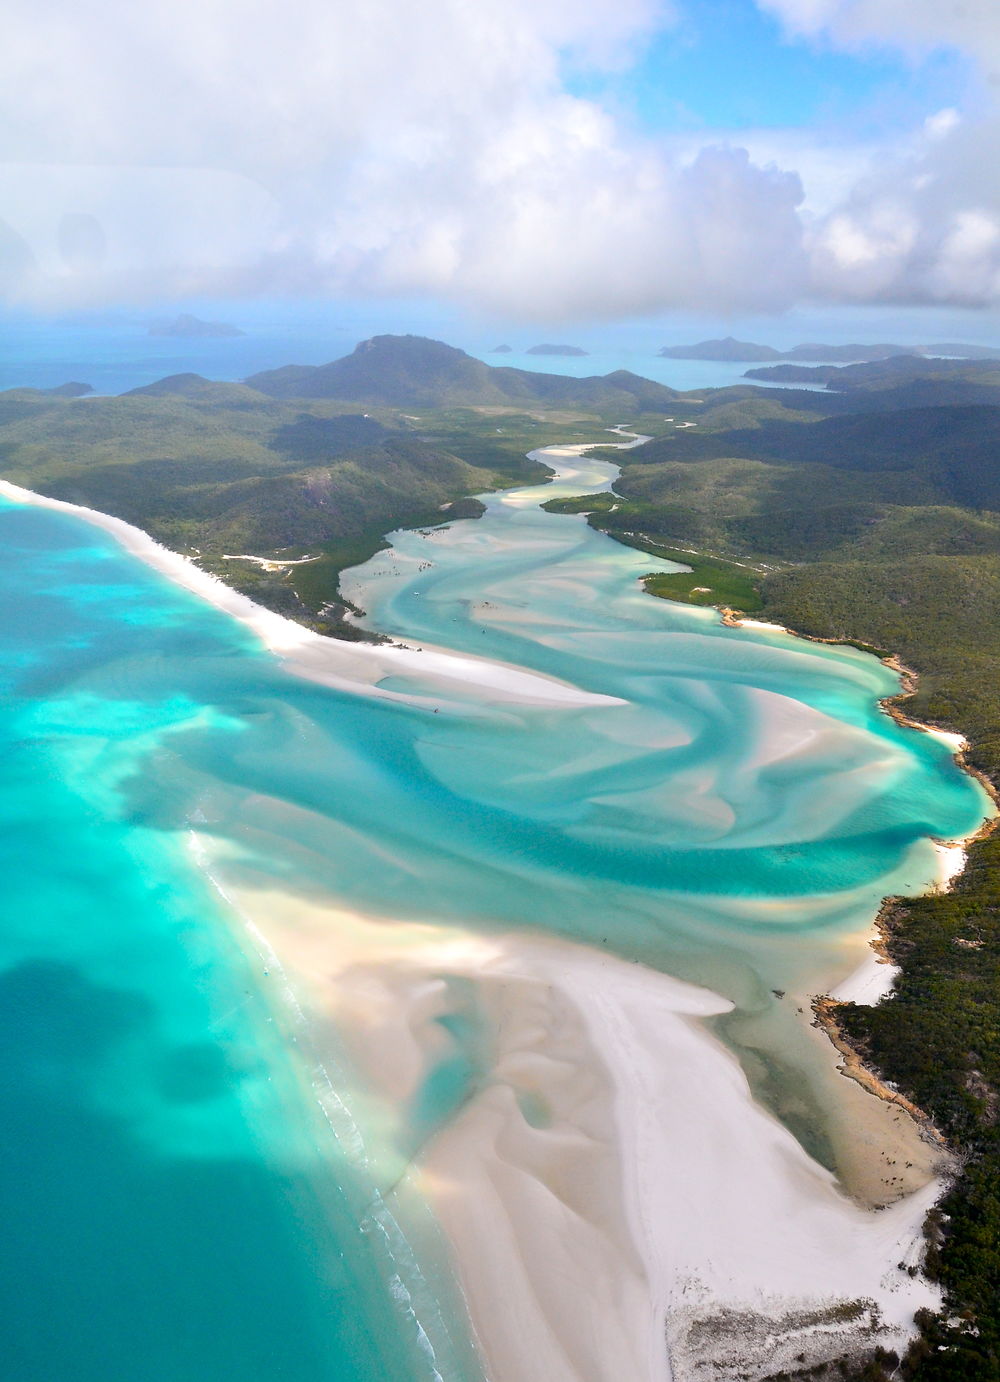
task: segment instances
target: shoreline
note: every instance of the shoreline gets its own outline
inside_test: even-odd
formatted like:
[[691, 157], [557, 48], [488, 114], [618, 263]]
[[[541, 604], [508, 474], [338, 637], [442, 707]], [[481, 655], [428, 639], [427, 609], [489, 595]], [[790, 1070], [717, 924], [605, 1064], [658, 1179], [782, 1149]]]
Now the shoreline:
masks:
[[893, 1104], [902, 1109], [917, 1123], [929, 1138], [944, 1150], [951, 1150], [946, 1138], [928, 1114], [882, 1079], [878, 1073], [865, 1063], [862, 1055], [845, 1034], [837, 1018], [837, 1010], [843, 1003], [829, 996], [817, 996], [811, 1004], [816, 1026], [823, 1030], [842, 1058], [839, 1068], [846, 1077], [853, 1080], [869, 1093], [886, 1103]]
[[[563, 1240], [554, 1218], [566, 1210], [565, 1157], [583, 1141], [609, 1144], [601, 1155], [619, 1158], [610, 1177], [585, 1174], [576, 1194], [586, 1231], [563, 1225], [586, 1268], [577, 1285], [582, 1290], [606, 1276], [606, 1254], [629, 1220], [632, 1235], [615, 1246], [622, 1268], [607, 1279], [609, 1319], [616, 1321], [622, 1292], [631, 1293], [630, 1316], [642, 1321], [648, 1348], [635, 1362], [634, 1377], [662, 1382], [667, 1364], [658, 1362], [665, 1314], [677, 1382], [706, 1374], [716, 1356], [704, 1350], [721, 1338], [729, 1350], [727, 1360], [751, 1377], [764, 1377], [774, 1364], [776, 1339], [787, 1333], [787, 1345], [821, 1359], [868, 1355], [878, 1341], [897, 1347], [913, 1333], [904, 1317], [915, 1300], [930, 1309], [939, 1304], [939, 1293], [922, 1277], [897, 1280], [892, 1264], [901, 1259], [917, 1263], [923, 1216], [946, 1188], [939, 1179], [875, 1216], [849, 1201], [787, 1131], [755, 1102], [733, 1056], [725, 1052], [732, 1065], [715, 1063], [723, 1049], [697, 1019], [725, 1010], [725, 1000], [651, 971], [589, 952], [578, 966], [563, 948], [571, 943], [508, 938], [503, 994], [490, 998], [498, 1038], [510, 1039], [524, 1024], [516, 997], [519, 985], [532, 993], [529, 1025], [536, 1041], [540, 1015], [543, 1038], [551, 1035], [556, 1014], [580, 1027], [574, 1062], [579, 1078], [603, 1069], [605, 1114], [618, 1124], [618, 1137], [600, 1136], [600, 1125], [580, 1125], [572, 1099], [554, 1147], [536, 1148], [538, 1129], [510, 1092], [500, 1110], [481, 1112], [474, 1099], [442, 1137], [461, 1127], [460, 1150], [427, 1152], [430, 1181], [438, 1180], [438, 1199], [479, 1335], [507, 1330], [507, 1342], [483, 1345], [502, 1354], [491, 1369], [491, 1382], [524, 1382], [526, 1362], [534, 1347], [548, 1349], [552, 1361], [547, 1378], [578, 1382], [617, 1378], [626, 1342], [615, 1327], [613, 1337], [593, 1338], [594, 1362], [579, 1352], [574, 1340], [582, 1327], [575, 1301], [548, 1284], [546, 1265]], [[427, 698], [378, 689], [379, 677], [406, 674], [448, 686], [473, 687], [486, 698], [547, 705], [615, 704], [614, 698], [589, 695], [559, 681], [502, 664], [445, 651], [346, 643], [320, 635], [261, 607], [124, 521], [0, 482], [0, 496], [68, 512], [108, 531], [132, 554], [250, 627], [292, 672], [340, 689], [426, 703]], [[665, 1023], [670, 1012], [678, 1051], [687, 1052], [687, 1098], [694, 1113], [686, 1132], [698, 1133], [702, 1118], [711, 1112], [722, 1144], [736, 1125], [745, 1131], [750, 1119], [764, 1146], [779, 1136], [781, 1153], [750, 1165], [742, 1149], [723, 1174], [696, 1135], [696, 1156], [687, 1156], [685, 1201], [664, 1196], [662, 1164], [636, 1168], [651, 1146], [670, 1147], [676, 1101], [649, 1093], [668, 1072], [661, 1071], [663, 1031], [641, 1029], [642, 1018], [627, 1000], [644, 991], [635, 984], [654, 984], [659, 996], [654, 1006]], [[851, 1321], [825, 1313], [826, 1284], [810, 1297], [790, 1246], [780, 1251], [772, 1246], [794, 1196], [801, 1196], [800, 1217], [824, 1204], [824, 1231], [808, 1250], [800, 1245], [807, 1261], [829, 1243], [830, 1226], [845, 1214], [845, 1252], [871, 1289]], [[769, 1179], [774, 1224], [757, 1222], [739, 1251], [745, 1253], [744, 1280], [737, 1290], [729, 1256], [708, 1262], [708, 1279], [699, 1278], [689, 1262], [681, 1271], [676, 1243], [650, 1240], [649, 1203], [657, 1205], [657, 1219], [673, 1231], [688, 1199], [701, 1211], [689, 1226], [691, 1242], [703, 1243], [707, 1231], [725, 1246], [733, 1225], [748, 1223], [737, 1211], [745, 1200], [747, 1214], [762, 1202], [751, 1177], [759, 1173]], [[498, 1320], [495, 1305], [512, 1259], [498, 1258], [503, 1281], [474, 1278], [484, 1233], [500, 1236], [515, 1214], [523, 1238], [514, 1243], [523, 1309], [534, 1317], [534, 1344], [522, 1339], [514, 1321]], [[543, 1067], [555, 1064], [548, 1047], [529, 1045], [510, 1052], [516, 1070], [531, 1069], [530, 1087], [544, 1089], [551, 1108], [563, 1107]], [[447, 1185], [455, 1186], [466, 1157], [475, 1151], [485, 1179], [476, 1192], [466, 1191], [448, 1230]], [[481, 1190], [483, 1205], [492, 1200], [494, 1210], [471, 1238], [461, 1221]], [[704, 995], [694, 1007], [670, 1007], [661, 981], [680, 986], [682, 1003], [690, 1002], [689, 991]], [[878, 1270], [850, 1257], [864, 1240], [878, 1257]], [[740, 1192], [722, 1220], [711, 1206], [733, 1188]], [[615, 1185], [629, 1207], [627, 1216], [603, 1202]], [[749, 1310], [762, 1329], [740, 1354]], [[762, 1237], [774, 1250], [767, 1255], [770, 1276], [761, 1283], [759, 1265]], [[875, 1300], [890, 1323], [881, 1333], [866, 1310]], [[705, 1088], [709, 1068], [719, 1083], [711, 1110]], [[891, 1262], [885, 1255], [886, 1225], [896, 1225]], [[542, 1169], [532, 1160], [539, 1149], [552, 1156], [552, 1167]], [[570, 1252], [563, 1268], [568, 1280], [581, 1270]], [[326, 978], [327, 951], [309, 965]], [[636, 1050], [646, 1048], [646, 1064], [633, 1069]], [[452, 959], [453, 973], [468, 975], [470, 967]], [[636, 1261], [650, 1288], [635, 1285]], [[621, 1036], [632, 1022], [638, 1047]], [[540, 952], [555, 945], [557, 965]], [[515, 1200], [502, 1198], [499, 1175]], [[642, 1189], [627, 1176], [644, 1175]], [[712, 1339], [701, 1338], [711, 1320]], [[287, 936], [277, 953], [291, 948]], [[739, 1084], [740, 1103], [731, 1102]], [[390, 979], [399, 963], [388, 964]], [[563, 453], [586, 448], [553, 448]], [[517, 1157], [528, 1158], [517, 1172]], [[597, 1199], [592, 1213], [587, 1196]]]
[[[877, 701], [880, 710], [900, 726], [925, 733], [946, 745], [959, 769], [980, 783], [994, 810], [966, 835], [948, 840], [930, 837], [938, 853], [939, 869], [937, 880], [921, 895], [951, 891], [966, 871], [969, 846], [992, 835], [1000, 826], [1000, 790], [987, 775], [967, 760], [968, 740], [962, 732], [913, 718], [902, 707], [916, 692], [920, 675], [901, 661], [896, 653], [879, 654], [879, 661], [900, 678], [900, 690]], [[832, 1001], [833, 1007], [841, 1002], [872, 1006], [891, 995], [901, 968], [892, 961], [888, 953], [884, 919], [902, 899], [892, 895], [882, 898], [868, 942], [871, 951], [853, 973], [817, 1001]], [[719, 606], [722, 625], [732, 628], [755, 627], [827, 646], [858, 646], [848, 641], [806, 634], [777, 623], [742, 617], [729, 607]], [[827, 1009], [820, 1024], [840, 1052], [846, 1039], [836, 1024], [831, 1009]], [[873, 1093], [884, 1087], [877, 1073], [866, 1068], [871, 1079]], [[860, 1063], [860, 1057], [849, 1047], [853, 1060]], [[851, 1078], [859, 1078], [845, 1068], [843, 1072]], [[890, 1090], [884, 1097], [897, 1101]], [[917, 1110], [921, 1119], [928, 1119], [922, 1110]]]
[[[449, 692], [474, 690], [486, 700], [527, 705], [598, 706], [618, 703], [615, 698], [584, 692], [557, 678], [471, 654], [456, 653], [429, 645], [361, 643], [329, 637], [261, 606], [185, 556], [162, 545], [143, 530], [110, 514], [50, 497], [0, 479], [0, 499], [69, 514], [108, 532], [124, 549], [167, 578], [247, 626], [290, 672], [338, 690], [424, 704], [432, 692], [446, 699]], [[380, 688], [380, 680], [407, 675], [424, 684], [423, 693], [409, 694]]]

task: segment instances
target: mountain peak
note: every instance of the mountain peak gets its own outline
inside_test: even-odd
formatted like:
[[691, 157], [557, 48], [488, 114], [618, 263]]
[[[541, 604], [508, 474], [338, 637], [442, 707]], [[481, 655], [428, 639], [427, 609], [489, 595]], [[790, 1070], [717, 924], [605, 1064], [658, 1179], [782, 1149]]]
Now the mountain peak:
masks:
[[251, 376], [245, 383], [261, 392], [280, 398], [334, 398], [375, 406], [384, 405], [417, 409], [462, 406], [582, 405], [634, 408], [640, 395], [656, 409], [670, 400], [675, 392], [655, 383], [626, 376], [611, 381], [597, 378], [581, 379], [489, 365], [457, 348], [429, 338], [412, 335], [378, 335], [360, 343], [349, 356], [318, 367], [291, 366]]

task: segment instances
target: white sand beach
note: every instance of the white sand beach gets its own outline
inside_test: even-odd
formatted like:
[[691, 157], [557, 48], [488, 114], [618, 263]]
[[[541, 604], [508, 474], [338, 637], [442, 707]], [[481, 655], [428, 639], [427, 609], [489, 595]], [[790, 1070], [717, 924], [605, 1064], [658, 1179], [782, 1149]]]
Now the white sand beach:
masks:
[[[874, 1006], [891, 992], [900, 969], [874, 948], [882, 938], [875, 932], [869, 939], [869, 952], [850, 975], [831, 990], [829, 996], [837, 1001]], [[979, 833], [978, 829], [962, 840], [950, 841], [933, 841], [937, 860], [937, 874], [934, 885], [936, 891], [948, 891], [964, 871], [967, 857], [967, 844]], [[965, 745], [965, 740], [960, 736], [926, 727], [927, 731], [948, 744], [957, 754]]]
[[[942, 1189], [938, 1180], [878, 1211], [860, 1208], [753, 1097], [737, 1060], [702, 1023], [730, 1006], [718, 995], [574, 943], [525, 934], [488, 936], [410, 922], [377, 920], [288, 894], [225, 883], [227, 892], [279, 957], [319, 1039], [332, 1018], [367, 1086], [381, 1093], [387, 1139], [451, 1040], [442, 1018], [471, 1009], [467, 982], [473, 982], [475, 1011], [488, 1027], [489, 1064], [460, 1114], [426, 1144], [408, 1173], [408, 1184], [429, 1198], [451, 1243], [490, 1382], [685, 1382], [717, 1376], [764, 1377], [805, 1355], [810, 1363], [877, 1343], [899, 1349], [910, 1334], [914, 1310], [939, 1303], [935, 1287], [903, 1268], [920, 1260], [923, 1216]], [[876, 1107], [879, 1102], [855, 1087], [857, 1097]]]
[[422, 684], [414, 690], [425, 701], [429, 691], [445, 697], [449, 690], [474, 688], [484, 700], [529, 705], [581, 706], [619, 703], [614, 698], [587, 693], [558, 679], [473, 655], [461, 655], [428, 646], [356, 643], [325, 637], [259, 605], [198, 566], [192, 560], [161, 545], [140, 528], [99, 511], [45, 496], [10, 482], [0, 481], [0, 498], [74, 515], [110, 533], [126, 550], [169, 578], [250, 627], [268, 648], [279, 656], [291, 672], [337, 689], [402, 700], [414, 699], [410, 694], [383, 688], [377, 684], [386, 678], [412, 678]]
[[851, 1002], [861, 1005], [874, 1006], [892, 991], [899, 968], [874, 950], [870, 941], [869, 952], [851, 974], [830, 991], [829, 997], [839, 1002]]

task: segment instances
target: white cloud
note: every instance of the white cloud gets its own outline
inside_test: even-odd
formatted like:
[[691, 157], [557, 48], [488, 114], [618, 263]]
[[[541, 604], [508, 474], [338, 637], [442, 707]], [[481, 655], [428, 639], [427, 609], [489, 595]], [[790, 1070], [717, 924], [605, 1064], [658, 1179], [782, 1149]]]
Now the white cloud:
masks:
[[[1000, 145], [1000, 113], [969, 119], [951, 107], [930, 114], [909, 146], [882, 155], [875, 170], [860, 178], [841, 202], [811, 224], [805, 234], [818, 294], [843, 299], [978, 305], [1000, 305], [1000, 167], [995, 153]], [[760, 7], [779, 17], [790, 33], [848, 48], [892, 47], [915, 57], [946, 47], [964, 53], [994, 87], [1000, 73], [1000, 9], [996, 0], [757, 0]]]
[[945, 108], [928, 116], [924, 123], [924, 133], [930, 141], [944, 138], [953, 133], [961, 123], [961, 117], [958, 111], [953, 108]]
[[956, 124], [931, 129], [930, 137], [908, 157], [883, 161], [877, 175], [861, 180], [842, 204], [808, 228], [806, 237], [817, 290], [821, 295], [841, 300], [869, 300], [987, 306], [1000, 304], [1000, 169], [988, 152], [1000, 138], [1000, 119], [974, 125]]
[[[95, 7], [54, 0], [41, 12], [35, 0], [14, 0], [6, 9], [0, 77], [0, 214], [6, 224], [7, 292], [67, 300], [164, 288], [302, 286], [332, 290], [442, 293], [518, 315], [612, 314], [676, 305], [783, 307], [802, 286], [797, 179], [754, 166], [741, 150], [709, 149], [683, 161], [623, 132], [597, 104], [566, 94], [565, 67], [619, 68], [672, 12], [661, 0], [509, 0], [487, 5], [465, 0], [366, 0], [362, 6], [315, 0], [103, 0]], [[101, 255], [67, 256], [58, 227], [85, 214], [100, 226]]]
[[[884, 208], [891, 206], [896, 235], [886, 236], [881, 257], [881, 283], [876, 296], [899, 301], [946, 302], [975, 306], [1000, 304], [1000, 170], [990, 152], [1000, 139], [1000, 118], [974, 125], [958, 125], [944, 135], [936, 134], [916, 157], [885, 166], [878, 184], [862, 183], [836, 215], [859, 232], [878, 218], [885, 222]], [[833, 270], [825, 280], [828, 290], [840, 296], [860, 297], [859, 284]], [[817, 227], [815, 237], [820, 256], [829, 248], [833, 218]]]
[[[743, 149], [732, 139], [682, 149], [626, 131], [599, 104], [568, 94], [567, 69], [623, 69], [673, 12], [666, 0], [375, 0], [353, 5], [316, 0], [103, 0], [84, 8], [69, 0], [8, 0], [0, 62], [0, 290], [9, 296], [60, 303], [203, 291], [434, 293], [510, 317], [612, 316], [671, 309], [778, 311], [810, 292], [838, 300], [997, 301], [1000, 253], [995, 233], [1000, 183], [976, 149], [977, 129], [951, 110], [933, 113], [908, 148], [895, 152], [811, 146], [800, 137], [756, 132]], [[940, 41], [951, 5], [920, 0], [759, 0], [797, 32], [847, 44], [882, 40], [899, 19], [898, 40], [912, 46]], [[967, 0], [949, 42], [981, 42], [986, 5]]]
[[918, 55], [936, 48], [949, 47], [969, 53], [988, 66], [1000, 63], [1000, 30], [996, 0], [757, 0], [758, 5], [778, 17], [792, 34], [813, 37], [822, 36], [843, 47], [860, 48], [875, 45], [894, 48]]

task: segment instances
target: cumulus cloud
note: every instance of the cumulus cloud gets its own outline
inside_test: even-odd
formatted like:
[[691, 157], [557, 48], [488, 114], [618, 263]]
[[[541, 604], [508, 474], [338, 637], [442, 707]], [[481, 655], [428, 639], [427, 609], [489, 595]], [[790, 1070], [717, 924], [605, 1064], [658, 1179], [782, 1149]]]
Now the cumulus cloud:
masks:
[[[894, 155], [883, 151], [876, 168], [861, 178], [839, 204], [806, 228], [806, 244], [812, 267], [813, 290], [820, 296], [844, 299], [985, 306], [1000, 303], [1000, 169], [994, 152], [1000, 145], [1000, 112], [994, 111], [968, 120], [952, 107], [930, 114], [916, 138]], [[1000, 82], [1000, 17], [995, 0], [757, 0], [761, 7], [776, 15], [791, 33], [853, 49], [889, 45], [915, 56], [945, 46], [963, 52], [982, 70], [988, 88]]]
[[[796, 206], [802, 192], [795, 176], [755, 166], [741, 150], [709, 149], [683, 161], [623, 130], [596, 103], [567, 94], [567, 68], [620, 69], [673, 13], [661, 0], [514, 0], [487, 6], [464, 0], [366, 0], [364, 5], [331, 5], [325, 0], [143, 0], [105, 0], [96, 8], [55, 0], [41, 12], [34, 0], [14, 0], [7, 9], [0, 67], [0, 214], [12, 232], [6, 292], [59, 300], [154, 290], [304, 288], [329, 291], [434, 292], [518, 315], [612, 314], [673, 305], [769, 308], [794, 300], [804, 273]], [[60, 226], [85, 224], [101, 255], [69, 253]], [[37, 269], [24, 271], [26, 244]]]
[[[991, 302], [998, 294], [995, 185], [970, 194], [973, 137], [956, 112], [939, 112], [905, 155], [880, 161], [881, 179], [859, 177], [823, 216], [802, 208], [803, 188], [794, 168], [725, 142], [679, 151], [622, 126], [599, 103], [574, 96], [566, 75], [582, 68], [622, 72], [675, 13], [668, 0], [421, 0], [368, 0], [358, 6], [314, 0], [107, 0], [83, 9], [71, 0], [8, 0], [0, 62], [0, 289], [7, 297], [60, 304], [200, 292], [431, 293], [514, 318], [599, 317], [677, 308], [744, 311], [780, 310], [803, 296]], [[940, 43], [948, 1], [760, 0], [796, 32], [847, 44], [881, 40], [905, 10], [907, 44]], [[973, 43], [977, 0], [966, 0], [957, 41]]]
[[1000, 63], [1000, 27], [995, 0], [757, 0], [758, 6], [779, 18], [790, 32], [809, 37], [822, 36], [841, 46], [860, 48], [881, 44], [917, 55], [939, 47], [950, 47], [972, 54], [991, 68]]
[[985, 152], [998, 146], [1000, 121], [995, 118], [969, 125], [949, 119], [933, 120], [922, 144], [910, 157], [884, 161], [876, 174], [860, 180], [846, 200], [806, 231], [815, 287], [822, 295], [843, 299], [987, 306], [1000, 303], [1000, 170]]

